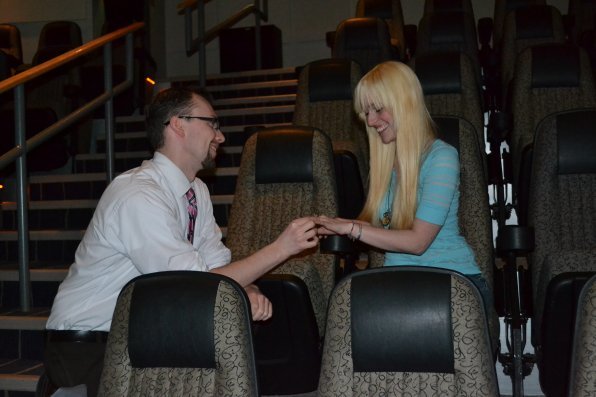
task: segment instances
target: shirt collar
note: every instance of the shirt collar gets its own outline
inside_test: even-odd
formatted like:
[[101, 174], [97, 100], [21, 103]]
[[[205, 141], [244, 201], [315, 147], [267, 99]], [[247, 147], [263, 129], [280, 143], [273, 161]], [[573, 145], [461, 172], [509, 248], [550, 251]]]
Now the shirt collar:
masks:
[[168, 157], [161, 153], [156, 151], [154, 154], [153, 161], [163, 174], [170, 185], [171, 185], [173, 193], [178, 197], [184, 196], [190, 187], [193, 187], [193, 184], [188, 182], [188, 180], [182, 170], [175, 165]]

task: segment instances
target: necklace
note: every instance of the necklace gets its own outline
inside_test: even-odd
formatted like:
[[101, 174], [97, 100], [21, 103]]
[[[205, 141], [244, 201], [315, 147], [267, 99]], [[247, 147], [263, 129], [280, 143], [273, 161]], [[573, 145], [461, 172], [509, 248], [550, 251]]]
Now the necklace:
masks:
[[392, 201], [391, 199], [393, 183], [393, 174], [390, 179], [390, 185], [386, 195], [386, 210], [383, 214], [381, 221], [383, 227], [387, 227], [391, 222], [392, 214]]

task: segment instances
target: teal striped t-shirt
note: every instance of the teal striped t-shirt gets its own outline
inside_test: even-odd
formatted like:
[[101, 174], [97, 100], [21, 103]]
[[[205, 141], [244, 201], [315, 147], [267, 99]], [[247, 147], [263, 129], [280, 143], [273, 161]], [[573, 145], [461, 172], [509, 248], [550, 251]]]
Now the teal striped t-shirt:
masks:
[[[476, 263], [473, 252], [460, 232], [458, 222], [460, 165], [457, 150], [443, 141], [437, 139], [433, 143], [424, 160], [420, 171], [417, 197], [418, 205], [415, 217], [423, 221], [442, 226], [435, 239], [422, 255], [417, 255], [394, 252], [386, 252], [385, 257], [385, 266], [427, 266], [444, 268], [454, 270], [467, 275], [475, 275], [481, 273]], [[396, 182], [396, 175], [393, 171], [391, 184], [382, 203], [392, 203]], [[387, 209], [383, 205], [379, 210], [380, 220]]]

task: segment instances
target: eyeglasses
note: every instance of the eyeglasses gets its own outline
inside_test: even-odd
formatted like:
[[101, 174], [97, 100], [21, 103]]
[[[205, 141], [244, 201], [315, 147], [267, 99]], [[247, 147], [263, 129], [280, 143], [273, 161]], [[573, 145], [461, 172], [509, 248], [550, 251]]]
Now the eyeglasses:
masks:
[[[204, 121], [209, 122], [210, 126], [215, 130], [220, 130], [220, 126], [219, 119], [216, 117], [194, 116], [179, 115], [178, 118], [189, 120], [194, 119], [198, 119]], [[166, 126], [170, 124], [170, 120], [163, 123], [165, 127]]]

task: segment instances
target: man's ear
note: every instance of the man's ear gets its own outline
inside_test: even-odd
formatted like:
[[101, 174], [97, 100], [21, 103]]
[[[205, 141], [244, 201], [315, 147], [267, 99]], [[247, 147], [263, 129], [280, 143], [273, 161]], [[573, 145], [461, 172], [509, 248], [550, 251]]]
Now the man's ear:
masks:
[[185, 136], [185, 132], [184, 125], [182, 119], [178, 118], [179, 117], [171, 116], [169, 126], [172, 131], [177, 137], [182, 138]]

